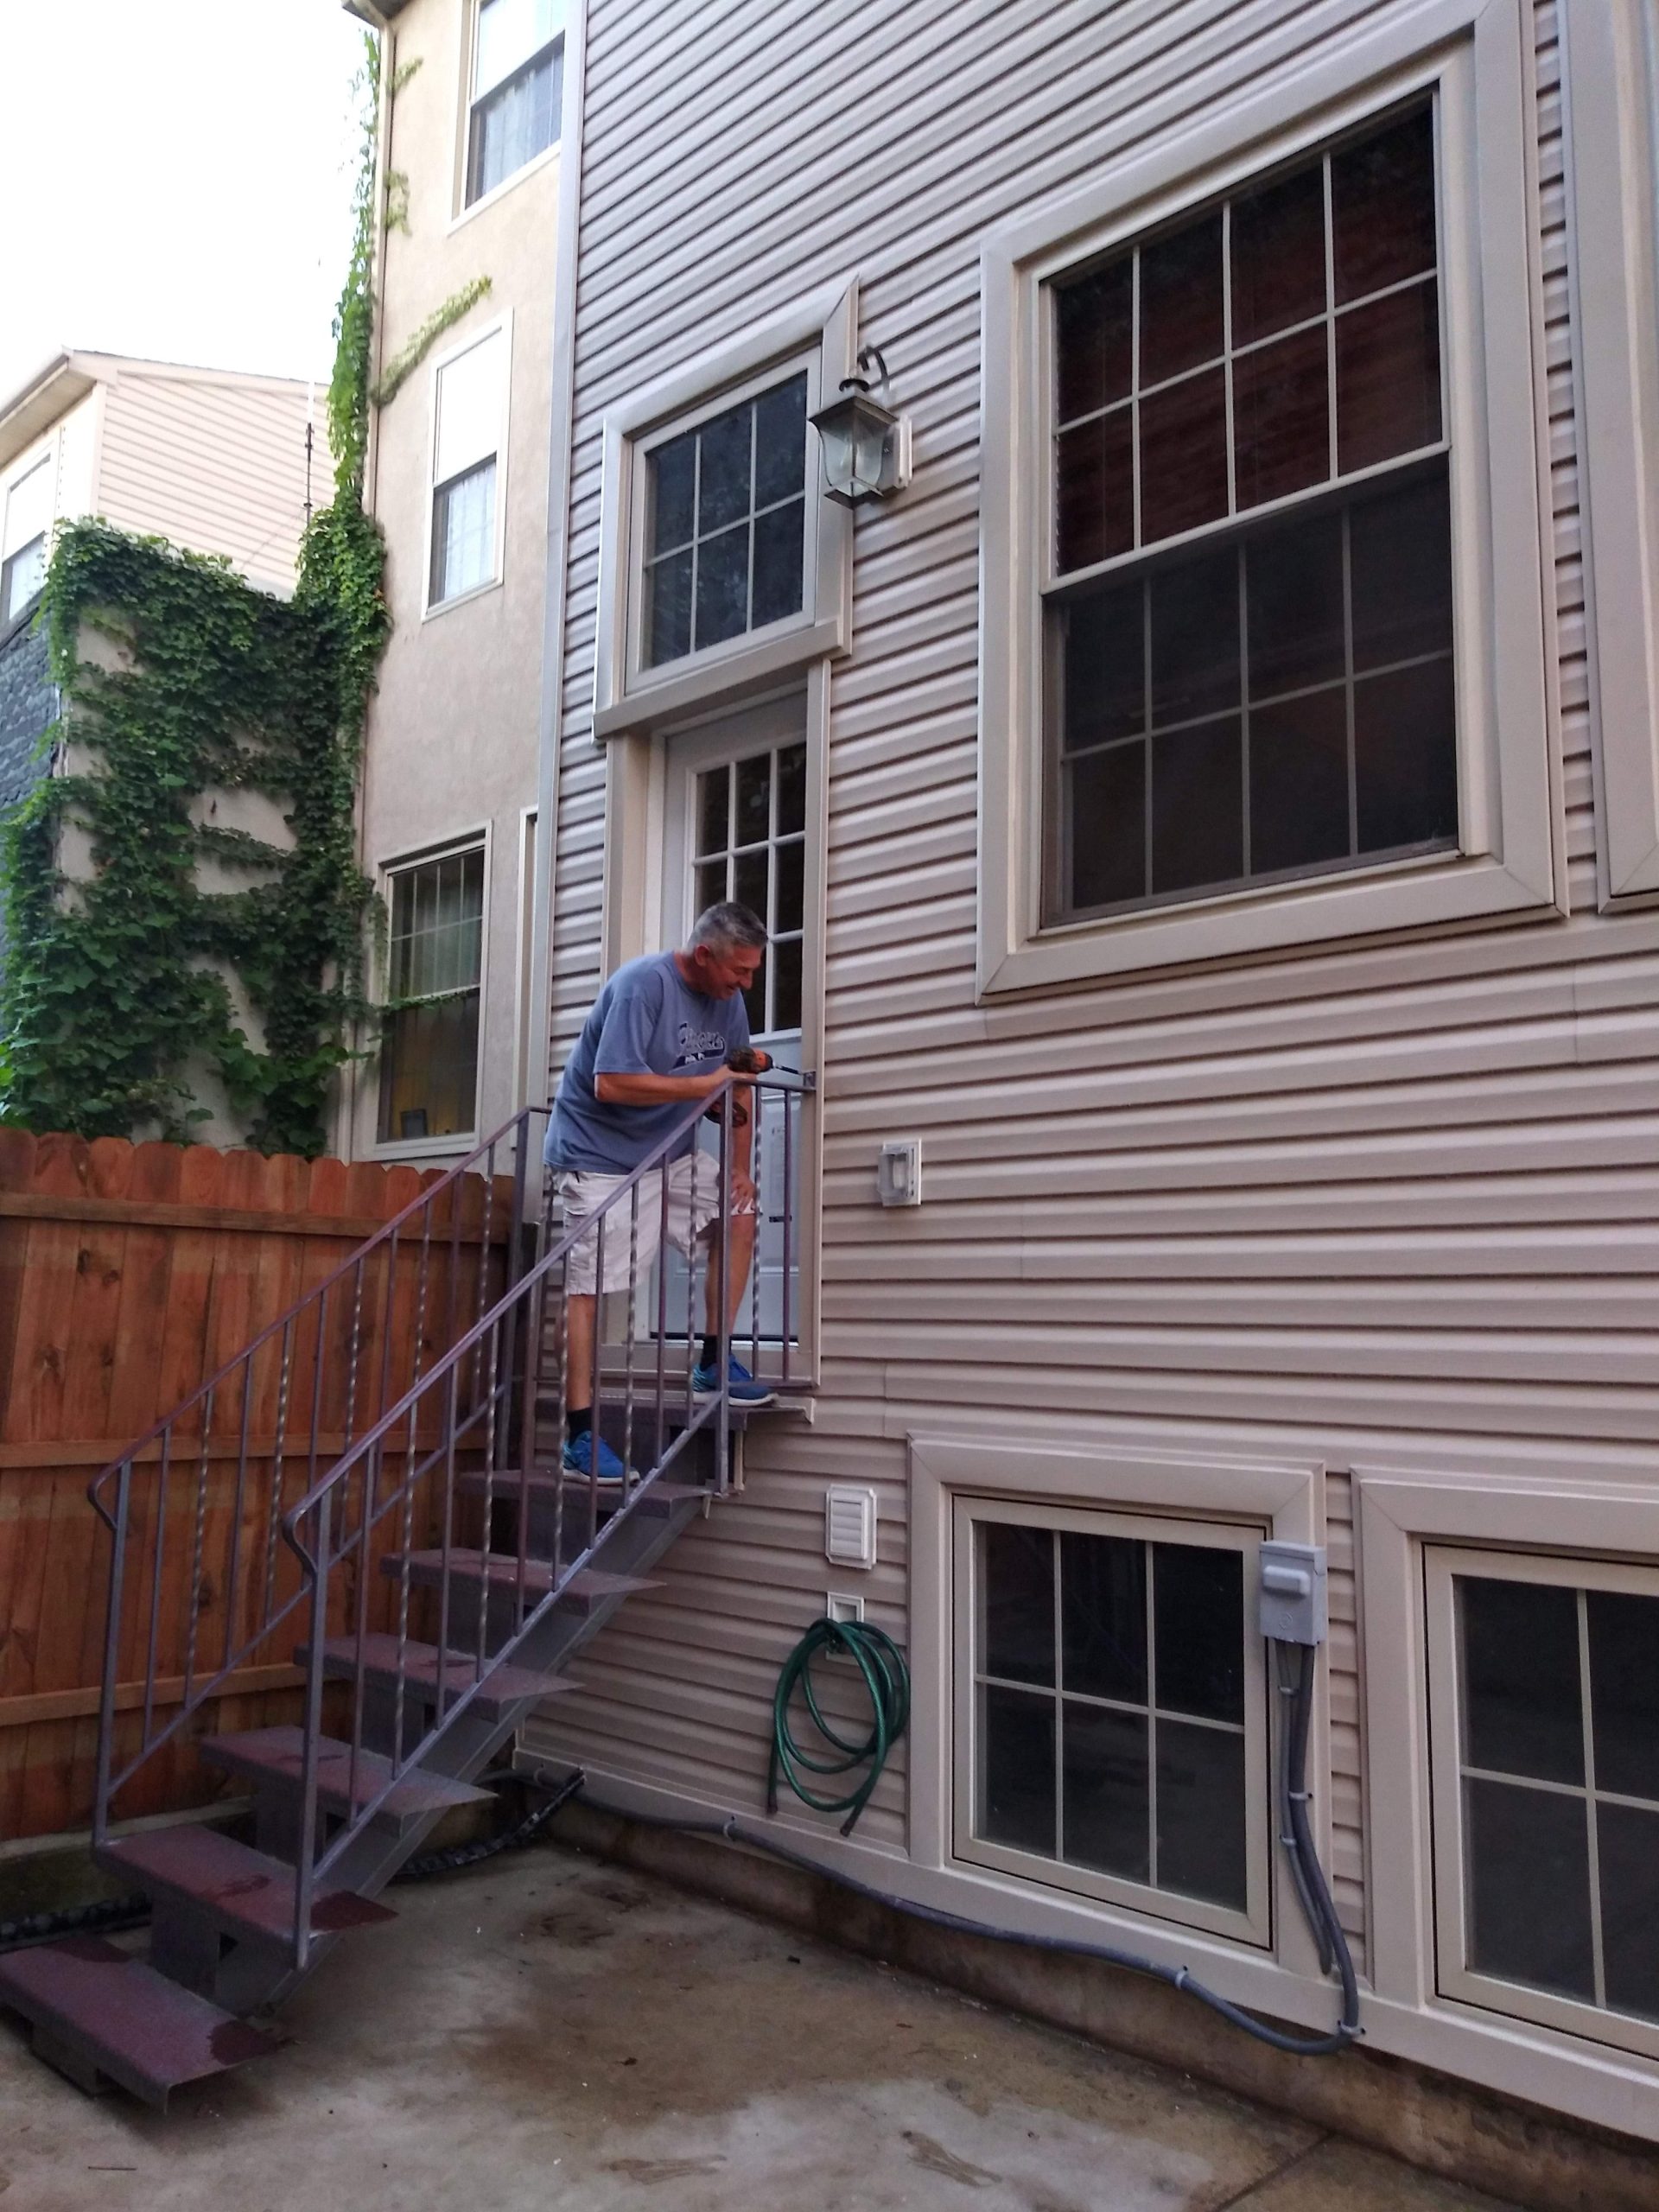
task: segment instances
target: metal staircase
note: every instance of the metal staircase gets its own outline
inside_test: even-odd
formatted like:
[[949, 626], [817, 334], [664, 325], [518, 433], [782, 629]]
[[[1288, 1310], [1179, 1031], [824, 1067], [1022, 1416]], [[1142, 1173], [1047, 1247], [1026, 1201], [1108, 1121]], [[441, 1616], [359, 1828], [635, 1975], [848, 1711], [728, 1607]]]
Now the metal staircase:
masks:
[[[488, 1797], [475, 1783], [536, 1703], [572, 1686], [563, 1669], [697, 1516], [732, 1488], [745, 1418], [726, 1395], [693, 1396], [694, 1270], [685, 1269], [683, 1330], [669, 1318], [666, 1268], [648, 1284], [638, 1261], [643, 1180], [709, 1116], [717, 1122], [721, 1192], [730, 1187], [736, 1087], [730, 1084], [693, 1110], [606, 1202], [599, 1236], [628, 1237], [628, 1287], [606, 1301], [592, 1376], [600, 1427], [630, 1470], [620, 1487], [566, 1473], [561, 1458], [569, 1383], [563, 1298], [573, 1235], [524, 1226], [545, 1109], [528, 1109], [421, 1196], [95, 1479], [89, 1493], [112, 1539], [92, 1842], [97, 1862], [152, 1902], [148, 1952], [86, 1936], [0, 1955], [0, 2003], [30, 2021], [38, 2054], [86, 2088], [111, 2081], [159, 2107], [179, 2085], [258, 2056], [278, 2040], [258, 2022], [350, 1931], [393, 1916], [378, 1895], [446, 1814]], [[239, 1781], [251, 1797], [251, 1840], [195, 1823], [118, 1832], [122, 1791], [194, 1740], [200, 1759]], [[758, 1267], [741, 1351], [783, 1391], [791, 1385], [789, 1306], [801, 1083], [769, 1078], [780, 1093], [782, 1335], [763, 1338]], [[260, 1663], [292, 1656], [301, 1715], [277, 1725], [195, 1737], [206, 1715]], [[509, 1209], [505, 1265], [490, 1262], [500, 1209]], [[482, 1218], [467, 1219], [462, 1200], [482, 1176]], [[401, 1314], [408, 1371], [393, 1373]]]

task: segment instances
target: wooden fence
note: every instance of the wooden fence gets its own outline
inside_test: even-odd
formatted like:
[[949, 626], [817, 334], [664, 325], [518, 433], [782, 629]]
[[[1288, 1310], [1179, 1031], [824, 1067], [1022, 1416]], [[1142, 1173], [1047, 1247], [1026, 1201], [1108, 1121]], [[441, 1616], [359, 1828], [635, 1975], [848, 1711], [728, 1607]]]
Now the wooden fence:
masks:
[[[54, 1135], [0, 1129], [0, 1840], [74, 1831], [90, 1821], [111, 1542], [86, 1493], [94, 1475], [328, 1274], [431, 1182], [440, 1171]], [[236, 1631], [210, 1618], [229, 1579], [235, 1604], [237, 1547], [275, 1529], [278, 1510], [299, 1495], [283, 1473], [285, 1451], [302, 1482], [344, 1448], [344, 1349], [325, 1354], [321, 1448], [314, 1466], [307, 1456], [316, 1360], [280, 1398], [264, 1378], [250, 1384], [249, 1479], [234, 1482], [244, 1417], [190, 1426], [191, 1469], [213, 1469], [193, 1567], [188, 1516], [156, 1544], [158, 1593], [147, 1642], [123, 1634], [117, 1764], [136, 1746], [150, 1653], [160, 1655], [152, 1711], [178, 1710], [186, 1667]], [[406, 1379], [418, 1335], [424, 1363], [442, 1353], [476, 1313], [480, 1293], [501, 1279], [512, 1186], [499, 1184], [486, 1215], [484, 1180], [473, 1175], [436, 1203], [442, 1215], [425, 1262], [414, 1238], [379, 1259], [372, 1305], [389, 1323], [350, 1370]], [[134, 1816], [210, 1801], [226, 1784], [194, 1756], [195, 1736], [298, 1718], [291, 1637], [239, 1670], [122, 1796], [118, 1813]], [[143, 1526], [166, 1481], [153, 1459], [133, 1475], [135, 1518]], [[353, 1415], [358, 1433], [373, 1414], [359, 1395]], [[283, 1406], [282, 1449], [271, 1431]]]

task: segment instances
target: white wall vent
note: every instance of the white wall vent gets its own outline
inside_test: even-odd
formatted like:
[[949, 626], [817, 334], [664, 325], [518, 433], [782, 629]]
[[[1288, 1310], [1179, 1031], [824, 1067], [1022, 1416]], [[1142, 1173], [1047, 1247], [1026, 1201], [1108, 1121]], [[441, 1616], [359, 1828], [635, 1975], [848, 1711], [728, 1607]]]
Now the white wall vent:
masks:
[[835, 1564], [864, 1569], [873, 1568], [876, 1563], [877, 1497], [874, 1489], [859, 1486], [833, 1485], [827, 1490], [825, 1498], [825, 1549], [827, 1560]]

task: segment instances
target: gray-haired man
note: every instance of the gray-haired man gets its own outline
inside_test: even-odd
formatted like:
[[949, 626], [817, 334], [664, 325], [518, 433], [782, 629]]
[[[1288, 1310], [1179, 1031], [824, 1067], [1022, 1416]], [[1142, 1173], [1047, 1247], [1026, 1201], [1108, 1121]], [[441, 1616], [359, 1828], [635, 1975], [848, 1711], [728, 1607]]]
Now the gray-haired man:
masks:
[[[685, 947], [627, 962], [607, 981], [591, 1010], [561, 1077], [548, 1134], [545, 1160], [558, 1174], [567, 1233], [581, 1225], [683, 1120], [690, 1103], [715, 1094], [751, 1051], [744, 992], [753, 984], [768, 942], [764, 926], [749, 909], [728, 901], [701, 914]], [[711, 1247], [705, 1293], [705, 1335], [692, 1376], [694, 1391], [705, 1397], [718, 1390], [721, 1320], [729, 1340], [753, 1256], [756, 1194], [750, 1175], [751, 1116], [734, 1132], [730, 1210], [725, 1228], [730, 1279], [721, 1300], [721, 1242], [712, 1236], [720, 1205], [718, 1163], [696, 1147], [695, 1128], [639, 1182], [637, 1262], [643, 1269], [656, 1256], [663, 1230], [689, 1262], [698, 1242]], [[598, 1227], [570, 1249], [567, 1280], [568, 1380], [564, 1464], [575, 1473], [620, 1481], [622, 1463], [592, 1426], [596, 1290], [625, 1290], [629, 1283], [632, 1202], [625, 1201], [607, 1227], [603, 1285], [596, 1285]], [[728, 1352], [727, 1388], [737, 1404], [766, 1404], [773, 1395]]]

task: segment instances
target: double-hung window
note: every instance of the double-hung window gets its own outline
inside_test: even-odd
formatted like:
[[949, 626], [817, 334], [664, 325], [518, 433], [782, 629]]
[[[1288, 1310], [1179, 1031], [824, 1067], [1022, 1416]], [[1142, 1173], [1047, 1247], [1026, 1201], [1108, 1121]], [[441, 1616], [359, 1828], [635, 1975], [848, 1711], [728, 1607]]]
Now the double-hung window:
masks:
[[1046, 599], [1049, 767], [1046, 918], [1060, 922], [1283, 877], [1456, 849], [1459, 828], [1449, 497], [1441, 357], [1434, 114], [1426, 99], [1049, 287], [1053, 353], [1052, 558]]
[[476, 1124], [486, 849], [481, 842], [391, 868], [386, 885], [390, 917], [387, 1009], [381, 1047], [378, 1138], [384, 1144], [468, 1135]]
[[1659, 2056], [1659, 1573], [1650, 1568], [1429, 1546], [1426, 1553], [1440, 1986], [1445, 1995]]
[[957, 1502], [957, 1694], [954, 1850], [957, 1859], [1261, 1943], [1268, 1941], [1267, 1722], [1262, 1649], [1246, 1599], [1254, 1533], [1218, 1525], [961, 1498]]
[[52, 518], [54, 474], [52, 456], [48, 454], [12, 482], [5, 491], [0, 538], [0, 630], [8, 627], [23, 615], [39, 596], [45, 580], [48, 543]]
[[499, 574], [499, 477], [506, 400], [508, 342], [505, 327], [496, 328], [440, 365], [435, 372], [429, 607], [435, 608], [494, 582]]
[[985, 242], [978, 981], [990, 993], [1559, 909], [1566, 898], [1547, 581], [1547, 386], [1535, 335], [1543, 313], [1532, 238], [1526, 70], [1531, 16], [1517, 0], [1434, 0], [1428, 10], [1387, 11], [1363, 39], [1339, 40], [1179, 128], [1170, 124], [1065, 196], [1013, 216]]
[[475, 18], [467, 148], [466, 200], [468, 206], [491, 192], [551, 146], [559, 137], [563, 63], [563, 0], [480, 0]]

